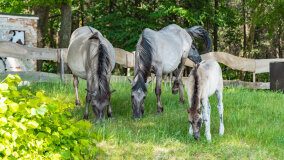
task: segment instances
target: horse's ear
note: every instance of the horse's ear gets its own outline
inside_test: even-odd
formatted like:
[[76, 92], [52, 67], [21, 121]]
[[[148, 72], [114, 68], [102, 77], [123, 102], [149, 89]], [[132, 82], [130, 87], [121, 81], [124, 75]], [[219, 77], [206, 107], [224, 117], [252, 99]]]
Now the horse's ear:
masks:
[[116, 90], [111, 90], [110, 94], [114, 93]]
[[145, 83], [146, 87], [153, 81], [151, 80]]
[[130, 82], [131, 86], [133, 86], [133, 82], [129, 77], [128, 80]]
[[89, 39], [98, 39], [98, 32], [96, 32], [91, 36], [90, 37]]

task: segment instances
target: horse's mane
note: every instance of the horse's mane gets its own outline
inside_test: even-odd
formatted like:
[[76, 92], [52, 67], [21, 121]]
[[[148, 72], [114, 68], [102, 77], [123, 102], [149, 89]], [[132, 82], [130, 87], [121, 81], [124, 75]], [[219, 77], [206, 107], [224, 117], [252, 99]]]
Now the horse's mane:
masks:
[[197, 72], [198, 68], [200, 64], [197, 64], [196, 68], [195, 66], [192, 72], [192, 75], [194, 80], [193, 93], [191, 99], [191, 109], [196, 110], [199, 105], [200, 101], [199, 99], [200, 97], [199, 98], [200, 91], [199, 76]]
[[[98, 85], [96, 97], [99, 99], [102, 99], [109, 98], [109, 97], [111, 93], [108, 80], [107, 78], [108, 72], [107, 70], [110, 65], [110, 58], [106, 47], [101, 41], [98, 37], [97, 33], [96, 33], [89, 39], [97, 39], [99, 42], [98, 51], [97, 49], [98, 59], [97, 70], [94, 69], [92, 70], [94, 78], [95, 78], [96, 75], [98, 80]], [[96, 60], [92, 60], [92, 63], [96, 62], [94, 61]], [[92, 64], [92, 66], [95, 66], [97, 64]], [[96, 57], [95, 55], [93, 58]]]
[[152, 58], [152, 48], [148, 39], [145, 38], [143, 32], [139, 44], [138, 42], [136, 52], [138, 59], [138, 67], [137, 71], [134, 74], [134, 78], [138, 78], [135, 84], [132, 89], [136, 90], [137, 89], [142, 88], [143, 91], [146, 91], [146, 87], [145, 82], [147, 81], [147, 77], [150, 72], [151, 68]]

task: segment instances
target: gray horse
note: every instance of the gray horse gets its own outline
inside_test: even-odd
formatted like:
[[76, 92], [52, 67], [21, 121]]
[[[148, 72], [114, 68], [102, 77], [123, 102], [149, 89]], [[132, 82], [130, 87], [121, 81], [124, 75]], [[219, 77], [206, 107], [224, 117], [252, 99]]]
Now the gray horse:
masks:
[[109, 85], [111, 73], [115, 65], [115, 54], [114, 49], [111, 43], [106, 39], [102, 35], [99, 31], [93, 28], [85, 26], [77, 29], [72, 33], [68, 50], [68, 64], [72, 72], [74, 80], [73, 81], [76, 97], [76, 105], [80, 106], [81, 104], [78, 95], [78, 83], [79, 85], [78, 77], [82, 78], [87, 80], [87, 88], [86, 105], [84, 117], [86, 119], [88, 119], [88, 110], [90, 102], [92, 101], [92, 107], [95, 114], [95, 122], [99, 119], [104, 120], [104, 114], [106, 106], [108, 110], [107, 113], [108, 117], [112, 117], [112, 113], [110, 105], [110, 99], [112, 91], [110, 89]]
[[197, 63], [201, 62], [201, 58], [197, 51], [198, 50], [191, 50], [193, 40], [192, 37], [201, 38], [205, 40], [206, 44], [206, 51], [208, 52], [211, 48], [211, 40], [208, 33], [201, 27], [197, 26], [191, 28], [186, 30], [174, 24], [172, 24], [159, 31], [154, 31], [148, 28], [144, 29], [140, 38], [137, 44], [135, 55], [134, 80], [129, 80], [132, 86], [132, 90], [131, 97], [133, 113], [133, 118], [137, 119], [141, 118], [144, 112], [144, 100], [146, 96], [147, 77], [151, 70], [155, 73], [156, 77], [156, 86], [155, 91], [157, 98], [157, 114], [161, 114], [163, 112], [163, 108], [161, 102], [161, 82], [163, 74], [167, 74], [177, 70], [177, 79], [176, 83], [180, 83], [178, 85], [183, 94], [183, 85], [181, 80], [184, 67], [185, 60], [188, 58]]

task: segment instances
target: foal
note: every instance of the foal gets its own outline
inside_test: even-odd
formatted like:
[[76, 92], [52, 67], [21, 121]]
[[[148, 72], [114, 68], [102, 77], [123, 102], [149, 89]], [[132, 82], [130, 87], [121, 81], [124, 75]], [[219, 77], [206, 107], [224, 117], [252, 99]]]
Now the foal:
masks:
[[219, 134], [221, 137], [224, 133], [223, 114], [223, 105], [222, 100], [223, 84], [222, 73], [221, 69], [219, 65], [216, 61], [212, 60], [205, 60], [201, 62], [201, 63], [194, 67], [190, 74], [188, 79], [185, 83], [185, 87], [188, 94], [188, 98], [191, 108], [188, 108], [187, 111], [190, 114], [188, 119], [190, 124], [189, 135], [194, 135], [194, 138], [197, 139], [200, 137], [200, 131], [202, 124], [202, 116], [200, 102], [202, 103], [203, 109], [203, 120], [205, 124], [205, 135], [207, 140], [211, 142], [210, 123], [210, 109], [211, 109], [208, 97], [212, 95], [215, 91], [218, 101], [218, 105], [217, 105], [219, 112], [220, 123]]

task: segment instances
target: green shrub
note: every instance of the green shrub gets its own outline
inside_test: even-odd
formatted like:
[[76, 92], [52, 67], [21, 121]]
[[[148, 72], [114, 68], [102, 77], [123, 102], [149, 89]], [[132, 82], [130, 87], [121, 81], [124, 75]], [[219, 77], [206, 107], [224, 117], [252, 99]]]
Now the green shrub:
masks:
[[21, 81], [21, 78], [17, 75], [8, 75], [8, 77], [0, 83], [0, 159], [71, 159], [94, 159], [99, 150], [96, 146], [96, 142], [100, 140], [101, 136], [94, 132], [90, 132], [91, 124], [90, 122], [81, 120], [77, 121], [71, 117], [70, 111], [75, 105], [63, 103], [58, 100], [44, 96], [44, 91], [39, 91], [34, 94], [26, 89], [18, 90], [18, 85]]

